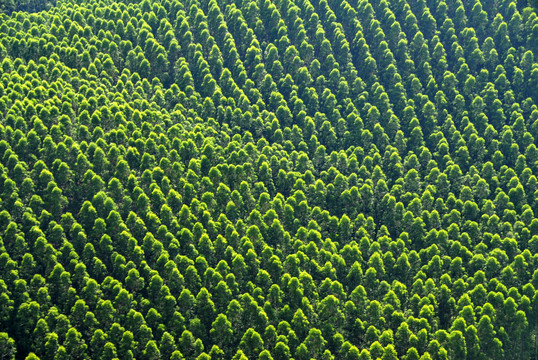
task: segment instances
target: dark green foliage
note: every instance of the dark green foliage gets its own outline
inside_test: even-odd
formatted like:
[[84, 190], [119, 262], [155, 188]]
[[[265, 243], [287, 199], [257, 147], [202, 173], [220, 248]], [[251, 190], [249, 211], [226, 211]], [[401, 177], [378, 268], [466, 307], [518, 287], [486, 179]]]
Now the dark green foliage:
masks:
[[525, 2], [481, 0], [412, 1], [332, 0], [235, 1], [229, 0], [57, 1], [0, 1], [0, 171], [0, 359], [438, 359], [530, 359], [537, 353], [538, 319], [538, 109], [538, 17]]
[[0, 11], [10, 15], [14, 11], [37, 12], [50, 9], [51, 7], [56, 5], [57, 0], [51, 0], [53, 1], [45, 0], [0, 0]]

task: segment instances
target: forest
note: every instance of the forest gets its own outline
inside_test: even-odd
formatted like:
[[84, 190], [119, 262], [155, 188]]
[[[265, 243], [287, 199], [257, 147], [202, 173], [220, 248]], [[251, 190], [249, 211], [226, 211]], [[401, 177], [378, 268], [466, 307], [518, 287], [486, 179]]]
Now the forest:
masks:
[[0, 0], [0, 12], [10, 14], [15, 11], [37, 12], [49, 9], [56, 4], [56, 0], [48, 1], [50, 0]]
[[470, 360], [537, 359], [538, 350], [538, 17], [532, 1], [514, 0], [107, 0], [0, 1], [0, 360], [87, 360], [228, 359], [299, 360]]

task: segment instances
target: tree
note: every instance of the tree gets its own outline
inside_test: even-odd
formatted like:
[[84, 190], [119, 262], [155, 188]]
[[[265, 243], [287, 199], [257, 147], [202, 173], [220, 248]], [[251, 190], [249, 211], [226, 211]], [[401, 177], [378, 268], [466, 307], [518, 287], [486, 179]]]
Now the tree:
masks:
[[309, 326], [310, 323], [305, 315], [301, 309], [299, 307], [295, 313], [291, 322], [291, 324], [298, 335], [299, 337], [304, 339], [306, 337]]
[[15, 340], [9, 337], [7, 333], [1, 331], [0, 336], [0, 353], [4, 355], [2, 355], [3, 359], [10, 360], [15, 360], [16, 350]]
[[263, 349], [264, 342], [261, 337], [256, 331], [251, 328], [249, 328], [244, 334], [239, 344], [240, 347], [245, 353], [250, 358], [254, 358], [258, 356]]
[[397, 353], [392, 344], [388, 344], [384, 349], [382, 360], [394, 360], [398, 358], [397, 355]]
[[232, 325], [227, 318], [225, 314], [219, 314], [213, 323], [210, 331], [210, 335], [213, 340], [213, 342], [226, 351], [230, 350], [226, 345], [230, 343], [232, 339], [233, 335], [233, 330]]
[[484, 352], [488, 358], [495, 359], [501, 358], [504, 356], [503, 345], [498, 338], [495, 337], [496, 333], [490, 319], [489, 315], [483, 315], [480, 320], [477, 327], [478, 332], [478, 336], [480, 340], [480, 347]]
[[312, 327], [309, 331], [307, 336], [302, 344], [308, 349], [309, 357], [318, 359], [322, 357], [323, 352], [325, 351], [325, 347], [328, 342], [324, 339], [320, 330]]
[[80, 358], [84, 356], [87, 348], [87, 346], [82, 338], [82, 334], [75, 329], [71, 327], [68, 331], [65, 338], [64, 345], [65, 349], [71, 358], [75, 359], [76, 358]]
[[160, 359], [161, 355], [161, 354], [157, 345], [154, 340], [149, 340], [151, 341], [148, 341], [142, 354], [142, 358], [146, 360], [155, 360]]
[[102, 358], [104, 359], [111, 360], [115, 358], [117, 358], [117, 353], [116, 348], [114, 344], [110, 342], [106, 342], [106, 343], [103, 348], [103, 353]]

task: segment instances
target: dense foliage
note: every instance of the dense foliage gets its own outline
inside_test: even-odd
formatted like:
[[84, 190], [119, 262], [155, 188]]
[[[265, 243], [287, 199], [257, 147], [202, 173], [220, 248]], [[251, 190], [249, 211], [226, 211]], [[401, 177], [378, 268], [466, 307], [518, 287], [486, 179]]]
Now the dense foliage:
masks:
[[49, 9], [56, 4], [56, 0], [0, 0], [0, 11], [5, 13], [10, 14], [14, 11], [19, 11], [36, 12], [45, 10]]
[[0, 359], [316, 359], [531, 359], [538, 350], [538, 106], [538, 17], [524, 0], [226, 0], [60, 1], [51, 10], [35, 13], [16, 11], [0, 18]]

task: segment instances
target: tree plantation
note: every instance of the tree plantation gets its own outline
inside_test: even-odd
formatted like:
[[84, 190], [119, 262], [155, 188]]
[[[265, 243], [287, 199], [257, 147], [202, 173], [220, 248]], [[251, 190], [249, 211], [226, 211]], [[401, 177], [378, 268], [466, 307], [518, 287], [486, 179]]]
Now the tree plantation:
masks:
[[508, 0], [110, 0], [0, 1], [0, 15], [0, 360], [224, 359], [461, 360], [537, 359], [538, 350], [538, 18], [532, 1]]

